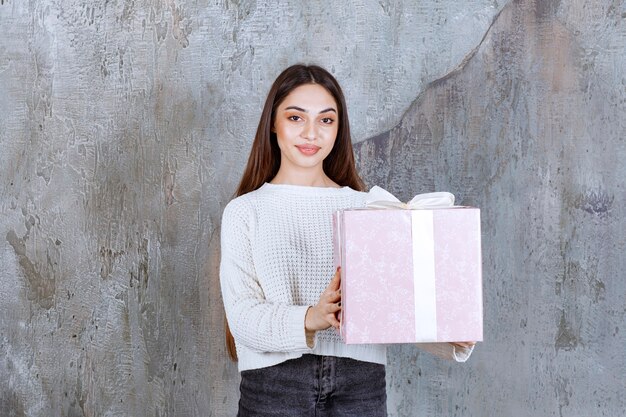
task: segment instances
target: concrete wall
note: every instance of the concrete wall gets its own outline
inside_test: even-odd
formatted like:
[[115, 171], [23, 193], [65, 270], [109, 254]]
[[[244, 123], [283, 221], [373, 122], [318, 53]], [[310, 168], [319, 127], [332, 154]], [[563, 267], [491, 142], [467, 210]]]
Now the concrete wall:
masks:
[[384, 185], [404, 199], [417, 192], [448, 189], [462, 202], [483, 207], [486, 340], [468, 364], [450, 366], [409, 347], [392, 347], [388, 372], [389, 411], [392, 416], [443, 415], [470, 416], [615, 416], [625, 408], [624, 315], [624, 204], [626, 92], [626, 8], [625, 3], [444, 1], [351, 2], [337, 6], [326, 2], [276, 2], [0, 0], [0, 416], [231, 416], [236, 406], [238, 377], [235, 366], [225, 360], [218, 278], [220, 216], [239, 179], [268, 86], [283, 67], [296, 62], [317, 62], [332, 70], [346, 90], [360, 167], [369, 185]]
[[399, 415], [510, 416], [619, 416], [626, 410], [625, 304], [626, 196], [626, 25], [626, 4], [601, 5], [578, 2], [556, 4], [518, 2], [506, 6], [472, 56], [457, 70], [426, 87], [394, 129], [357, 145], [361, 169], [370, 184], [383, 184], [406, 201], [413, 193], [447, 189], [456, 194], [460, 203], [482, 207], [485, 339], [466, 366], [449, 366], [409, 348], [395, 348], [390, 356], [389, 396]]

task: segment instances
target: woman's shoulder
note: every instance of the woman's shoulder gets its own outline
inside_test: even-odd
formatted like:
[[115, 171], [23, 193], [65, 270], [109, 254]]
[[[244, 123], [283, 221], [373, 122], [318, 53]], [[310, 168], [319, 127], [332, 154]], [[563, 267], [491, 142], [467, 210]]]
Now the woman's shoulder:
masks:
[[355, 190], [351, 188], [349, 188], [351, 196], [353, 196], [355, 200], [364, 205], [368, 195], [368, 191], [363, 191]]
[[263, 184], [262, 186], [256, 189], [235, 197], [227, 203], [226, 208], [230, 210], [249, 210], [253, 208], [258, 200], [266, 194], [265, 189], [266, 188]]
[[265, 184], [258, 188], [236, 197], [229, 201], [225, 207], [223, 214], [223, 218], [229, 218], [234, 216], [240, 219], [249, 219], [256, 216], [256, 212], [266, 210], [267, 202], [272, 200], [273, 196], [269, 194]]
[[233, 218], [240, 219], [246, 219], [253, 215], [254, 210], [253, 197], [252, 192], [251, 192], [234, 198], [227, 203], [223, 211], [222, 217], [222, 221], [226, 221]]

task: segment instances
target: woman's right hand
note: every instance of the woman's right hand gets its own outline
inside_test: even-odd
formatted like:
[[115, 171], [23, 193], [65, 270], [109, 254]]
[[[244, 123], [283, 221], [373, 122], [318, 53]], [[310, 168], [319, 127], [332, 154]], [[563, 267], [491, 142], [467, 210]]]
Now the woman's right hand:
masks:
[[334, 327], [338, 329], [340, 325], [336, 315], [341, 309], [340, 274], [340, 267], [338, 267], [330, 283], [321, 295], [317, 304], [308, 309], [305, 318], [305, 328], [307, 332], [314, 332], [320, 330], [324, 330], [330, 327]]

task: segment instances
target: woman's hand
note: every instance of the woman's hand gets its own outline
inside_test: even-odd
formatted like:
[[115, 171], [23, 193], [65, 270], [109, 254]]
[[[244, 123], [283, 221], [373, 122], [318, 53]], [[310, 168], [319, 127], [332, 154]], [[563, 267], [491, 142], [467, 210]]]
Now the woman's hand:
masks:
[[450, 342], [453, 346], [461, 348], [469, 348], [473, 347], [476, 343], [477, 342]]
[[340, 322], [337, 320], [336, 313], [341, 310], [340, 274], [340, 267], [338, 267], [335, 274], [330, 283], [321, 295], [317, 304], [309, 308], [305, 317], [305, 330], [308, 332], [314, 332], [320, 330], [324, 330], [331, 327], [339, 328]]

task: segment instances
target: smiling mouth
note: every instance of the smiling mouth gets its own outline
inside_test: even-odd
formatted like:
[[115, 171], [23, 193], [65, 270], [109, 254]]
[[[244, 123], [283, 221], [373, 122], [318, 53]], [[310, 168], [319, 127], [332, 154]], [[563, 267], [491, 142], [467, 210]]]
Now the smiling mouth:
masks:
[[317, 146], [297, 145], [296, 146], [300, 151], [301, 152], [306, 155], [312, 155], [318, 152], [321, 148]]

